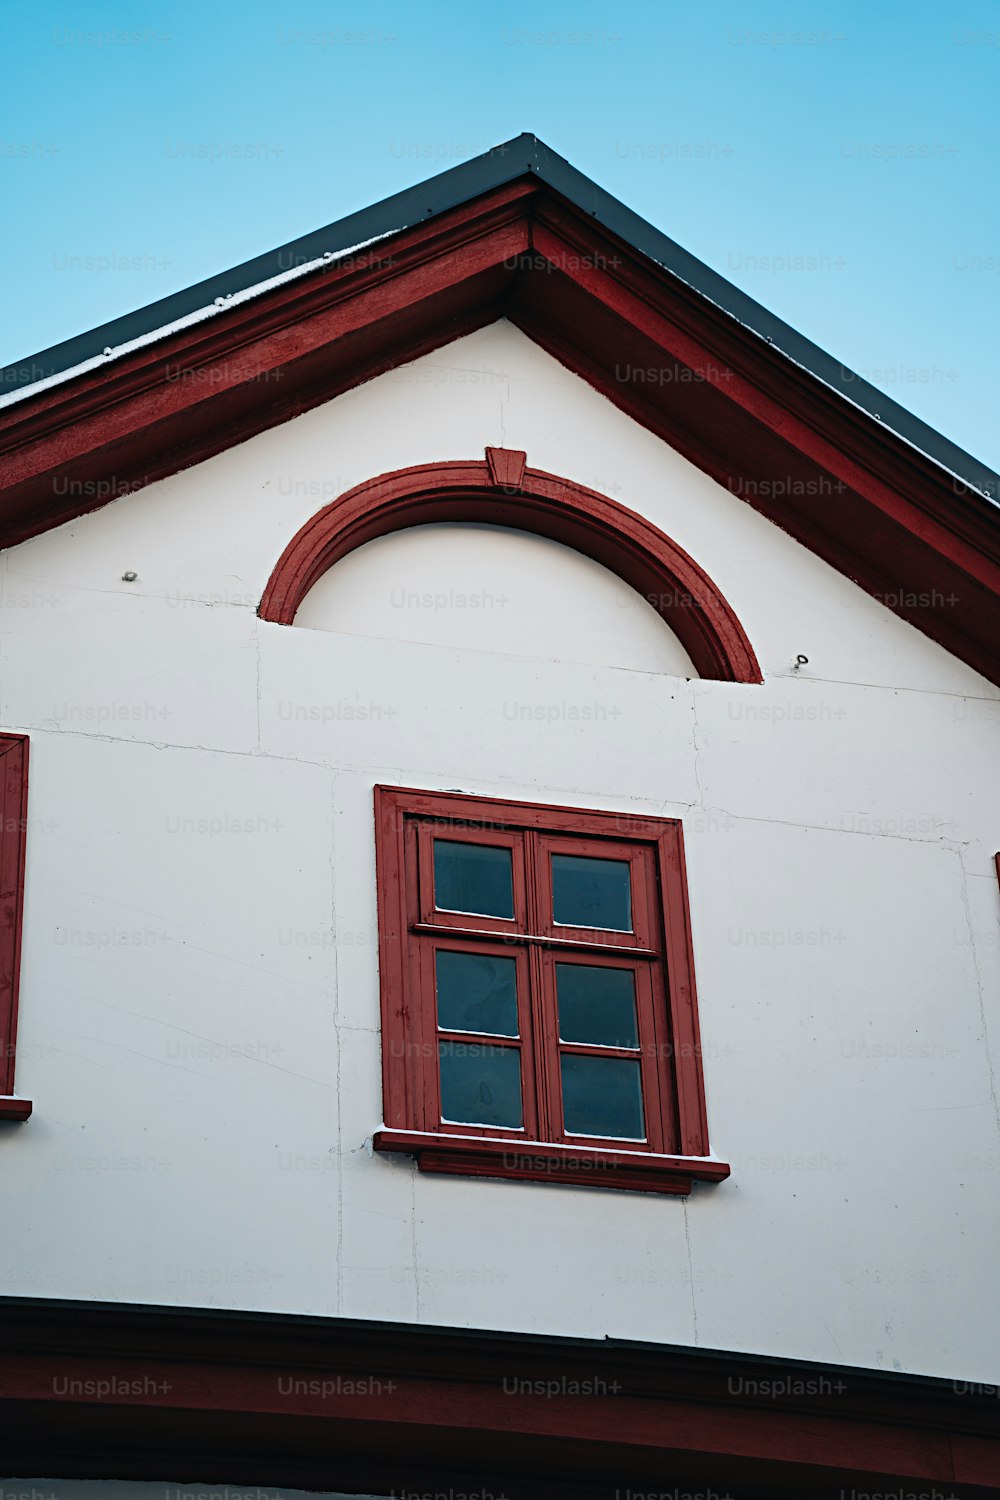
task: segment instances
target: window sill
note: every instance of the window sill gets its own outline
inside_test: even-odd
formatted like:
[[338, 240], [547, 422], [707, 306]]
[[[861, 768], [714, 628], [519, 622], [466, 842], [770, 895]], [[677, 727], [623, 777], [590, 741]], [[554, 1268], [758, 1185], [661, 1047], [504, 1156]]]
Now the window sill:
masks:
[[375, 1150], [414, 1155], [422, 1172], [479, 1177], [552, 1182], [681, 1195], [689, 1194], [694, 1181], [719, 1182], [731, 1175], [727, 1163], [696, 1157], [683, 1157], [536, 1142], [521, 1142], [507, 1138], [467, 1137], [384, 1129], [373, 1136]]
[[13, 1121], [18, 1122], [26, 1120], [32, 1112], [32, 1101], [12, 1096], [0, 1096], [0, 1121]]

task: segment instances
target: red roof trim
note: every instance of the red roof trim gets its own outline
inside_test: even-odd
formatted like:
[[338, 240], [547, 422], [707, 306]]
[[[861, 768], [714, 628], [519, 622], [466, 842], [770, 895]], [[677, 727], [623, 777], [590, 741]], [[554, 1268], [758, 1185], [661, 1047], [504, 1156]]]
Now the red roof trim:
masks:
[[203, 459], [504, 315], [627, 413], [877, 598], [993, 681], [1000, 683], [1000, 509], [692, 288], [534, 177], [492, 189], [433, 219], [380, 241], [351, 263], [300, 277], [92, 371], [0, 410], [0, 545], [9, 545]]

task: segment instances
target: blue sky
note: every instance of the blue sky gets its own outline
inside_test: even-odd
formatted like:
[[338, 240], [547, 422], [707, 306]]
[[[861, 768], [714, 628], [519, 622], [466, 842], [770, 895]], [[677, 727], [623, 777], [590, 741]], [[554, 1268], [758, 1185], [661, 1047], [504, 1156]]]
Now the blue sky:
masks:
[[532, 133], [707, 263], [979, 458], [1000, 467], [1000, 190], [1000, 3], [996, 0], [838, 0], [636, 0], [623, 4], [419, 0], [363, 6], [304, 0], [173, 0], [168, 4], [0, 0], [4, 75], [0, 103], [4, 284], [0, 362], [11, 362], [323, 225], [526, 130]]

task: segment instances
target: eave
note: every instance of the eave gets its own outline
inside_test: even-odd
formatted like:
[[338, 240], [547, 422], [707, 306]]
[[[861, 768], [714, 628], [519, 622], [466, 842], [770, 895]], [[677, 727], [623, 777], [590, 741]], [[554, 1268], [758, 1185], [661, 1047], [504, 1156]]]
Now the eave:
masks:
[[627, 1493], [765, 1500], [778, 1496], [841, 1500], [846, 1493], [941, 1496], [959, 1500], [986, 1500], [1000, 1484], [995, 1385], [614, 1339], [571, 1338], [276, 1313], [0, 1297], [0, 1406], [5, 1472], [27, 1476], [292, 1486], [349, 1494], [447, 1493], [538, 1500], [555, 1494], [605, 1500]]

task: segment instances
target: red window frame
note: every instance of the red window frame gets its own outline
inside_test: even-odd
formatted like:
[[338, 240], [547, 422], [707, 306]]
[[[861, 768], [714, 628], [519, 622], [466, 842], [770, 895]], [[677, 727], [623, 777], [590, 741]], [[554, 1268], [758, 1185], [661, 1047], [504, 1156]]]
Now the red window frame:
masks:
[[[513, 1178], [686, 1194], [695, 1180], [722, 1181], [731, 1169], [709, 1155], [681, 821], [377, 785], [375, 801], [384, 1104], [384, 1125], [373, 1137], [376, 1150], [414, 1154], [422, 1171], [471, 1176]], [[520, 1049], [523, 1122], [517, 1129], [447, 1122], [441, 1116], [437, 1042], [451, 1039]], [[519, 1036], [508, 1038], [438, 1028], [433, 957], [439, 947], [508, 956], [517, 961]], [[628, 1058], [640, 1063], [645, 1130], [643, 1139], [583, 1136], [565, 1131], [561, 1099], [561, 1057], [570, 1054]], [[631, 969], [636, 977], [638, 1047], [628, 1048], [567, 1042], [559, 1037], [555, 965], [574, 962]], [[551, 891], [551, 857], [556, 852], [628, 861], [631, 871], [632, 931], [569, 927], [554, 923]], [[508, 846], [512, 851], [513, 919], [454, 912], [434, 905], [433, 838]]]
[[23, 1121], [31, 1114], [31, 1101], [13, 1096], [26, 844], [28, 779], [28, 737], [23, 735], [0, 734], [0, 1048], [0, 1121]]

